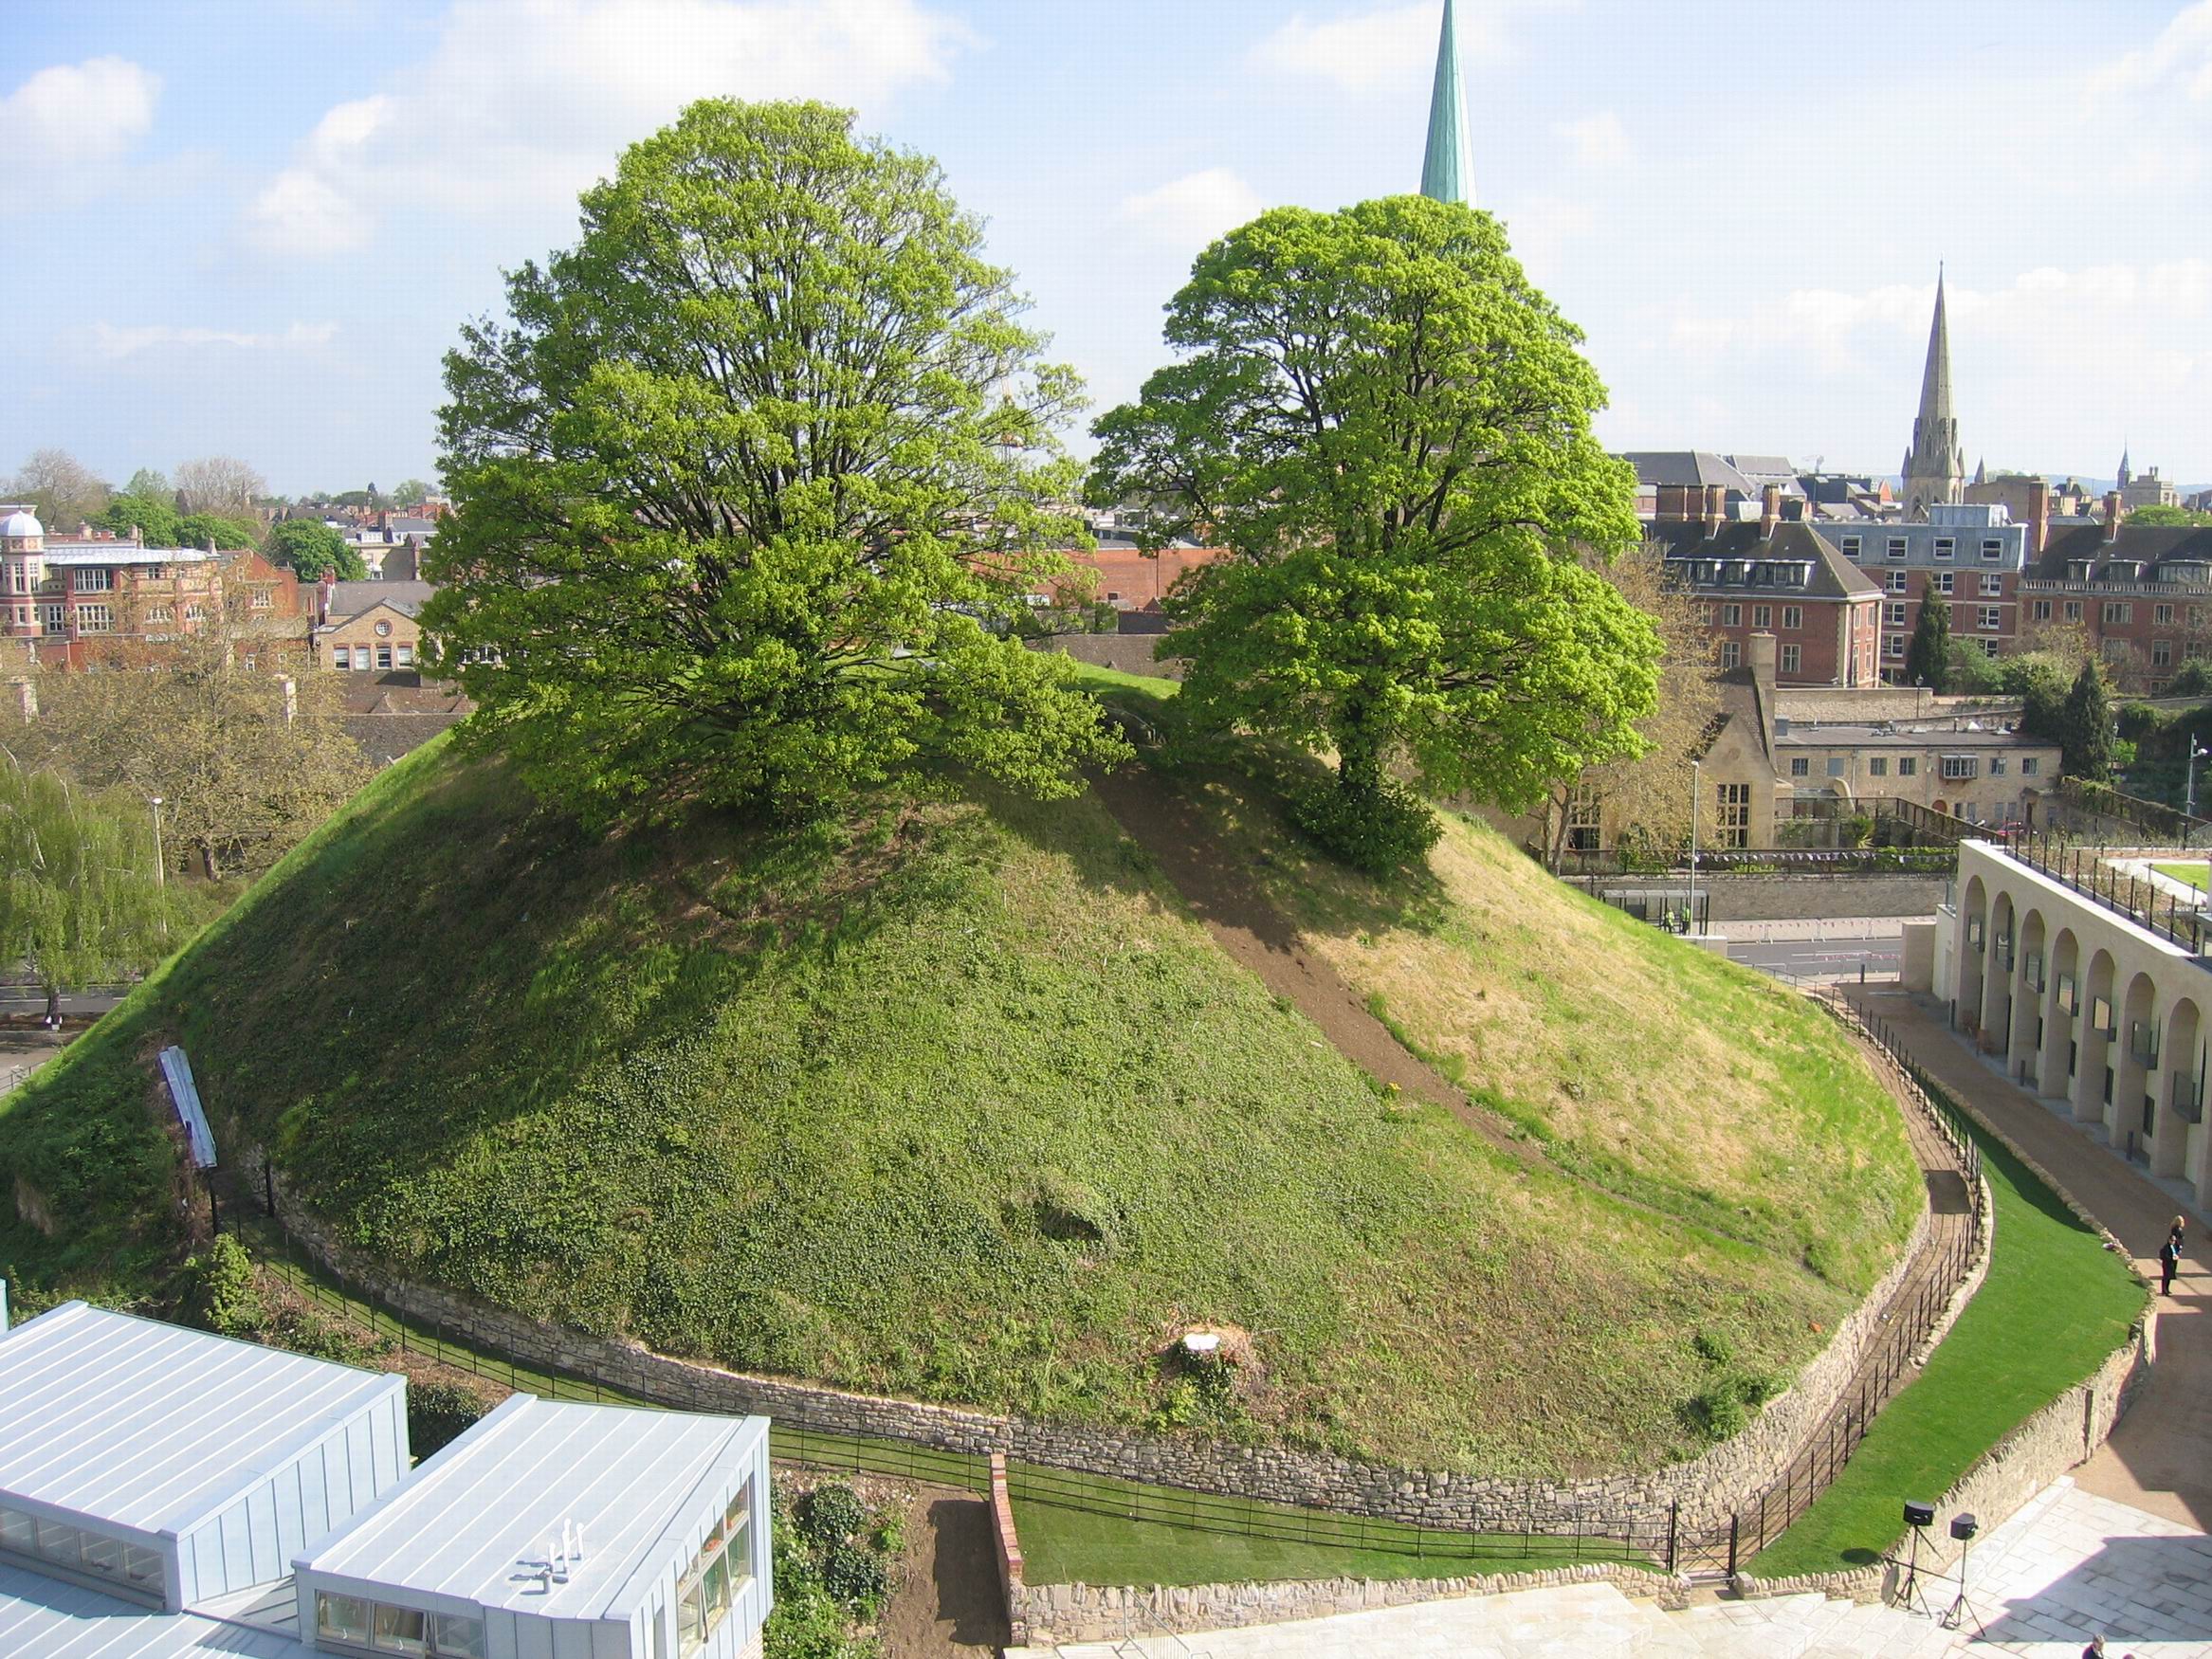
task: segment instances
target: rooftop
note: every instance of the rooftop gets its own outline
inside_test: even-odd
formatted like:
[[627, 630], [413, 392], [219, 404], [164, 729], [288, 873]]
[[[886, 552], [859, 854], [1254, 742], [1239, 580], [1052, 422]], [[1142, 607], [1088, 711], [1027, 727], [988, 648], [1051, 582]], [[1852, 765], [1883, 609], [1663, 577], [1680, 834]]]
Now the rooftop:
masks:
[[433, 584], [418, 581], [342, 581], [333, 584], [328, 608], [330, 616], [335, 620], [361, 615], [380, 604], [388, 604], [403, 614], [414, 616], [437, 590]]
[[191, 1613], [172, 1614], [136, 1607], [95, 1590], [0, 1563], [0, 1652], [41, 1659], [207, 1659], [217, 1654], [231, 1659], [308, 1659], [309, 1650], [290, 1635]]
[[1953, 750], [1999, 748], [2059, 749], [2056, 742], [1994, 726], [1979, 730], [1957, 728], [1944, 721], [1853, 724], [1813, 724], [1793, 722], [1774, 738], [1777, 746], [1826, 748], [1890, 748], [1918, 750]]
[[1640, 483], [1650, 485], [1702, 485], [1718, 484], [1751, 496], [1758, 493], [1747, 478], [1720, 455], [1702, 451], [1625, 452], [1619, 457], [1636, 467]]
[[68, 568], [122, 565], [179, 564], [204, 562], [219, 556], [203, 548], [162, 548], [119, 540], [89, 542], [48, 542], [44, 555], [46, 566]]
[[[413, 1477], [296, 1564], [317, 1575], [457, 1597], [483, 1605], [562, 1618], [623, 1617], [652, 1590], [639, 1572], [663, 1555], [666, 1536], [701, 1483], [766, 1430], [766, 1421], [557, 1402], [516, 1395], [414, 1472]], [[566, 1521], [581, 1529], [586, 1545], [562, 1584], [542, 1585], [535, 1570]]]
[[404, 1387], [403, 1379], [69, 1302], [0, 1336], [0, 1491], [85, 1517], [152, 1532], [180, 1530], [244, 1488], [256, 1475], [341, 1423], [377, 1395]]

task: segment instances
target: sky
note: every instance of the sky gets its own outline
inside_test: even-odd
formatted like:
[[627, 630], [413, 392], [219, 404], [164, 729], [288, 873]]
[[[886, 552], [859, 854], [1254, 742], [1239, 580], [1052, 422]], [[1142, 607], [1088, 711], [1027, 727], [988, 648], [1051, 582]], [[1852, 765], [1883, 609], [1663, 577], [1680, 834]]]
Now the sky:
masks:
[[[1441, 0], [0, 0], [0, 210], [9, 240], [0, 289], [0, 478], [37, 447], [62, 447], [111, 480], [212, 452], [247, 458], [284, 495], [434, 477], [441, 358], [465, 321], [499, 308], [503, 270], [575, 241], [576, 192], [695, 97], [817, 97], [856, 108], [864, 130], [936, 156], [1092, 395], [1095, 412], [1132, 396], [1162, 357], [1160, 312], [1208, 239], [1275, 204], [1328, 209], [1417, 188]], [[2110, 478], [2122, 451], [2189, 486], [2212, 483], [2212, 0], [1459, 0], [1478, 205], [1500, 215], [1531, 275], [1579, 325], [1612, 397], [1598, 432], [1611, 447], [1782, 454], [1835, 469], [1893, 473], [1909, 440], [1938, 266], [1947, 269], [1957, 408], [1966, 454], [1999, 468]]]

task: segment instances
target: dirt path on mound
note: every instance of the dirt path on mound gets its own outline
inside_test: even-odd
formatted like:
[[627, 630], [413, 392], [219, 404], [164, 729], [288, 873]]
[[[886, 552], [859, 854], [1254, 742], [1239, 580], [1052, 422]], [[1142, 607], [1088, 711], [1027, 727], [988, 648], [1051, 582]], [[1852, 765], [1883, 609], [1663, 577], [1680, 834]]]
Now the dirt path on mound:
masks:
[[897, 1585], [879, 1626], [887, 1659], [974, 1659], [997, 1654], [1009, 1636], [995, 1552], [989, 1502], [974, 1493], [938, 1487], [924, 1488], [907, 1514], [905, 1549], [895, 1569]]
[[1486, 1140], [1527, 1166], [1562, 1173], [1537, 1147], [1514, 1135], [1505, 1120], [1477, 1106], [1454, 1085], [1405, 1048], [1335, 969], [1307, 950], [1295, 928], [1237, 864], [1223, 855], [1210, 828], [1185, 799], [1143, 767], [1126, 767], [1093, 785], [1124, 831], [1153, 857], [1220, 948], [1311, 1021], [1336, 1048], [1373, 1077], [1410, 1095], [1446, 1106]]

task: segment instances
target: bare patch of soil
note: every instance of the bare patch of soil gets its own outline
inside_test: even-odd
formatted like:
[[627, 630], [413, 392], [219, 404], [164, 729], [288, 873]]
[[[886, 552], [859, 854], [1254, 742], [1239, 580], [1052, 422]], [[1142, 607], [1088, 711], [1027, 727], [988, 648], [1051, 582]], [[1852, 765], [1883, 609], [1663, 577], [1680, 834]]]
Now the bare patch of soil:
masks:
[[998, 1653], [1009, 1635], [997, 1571], [989, 1502], [976, 1493], [940, 1487], [921, 1487], [905, 1521], [904, 1554], [894, 1569], [894, 1588], [880, 1628], [887, 1659], [968, 1659]]

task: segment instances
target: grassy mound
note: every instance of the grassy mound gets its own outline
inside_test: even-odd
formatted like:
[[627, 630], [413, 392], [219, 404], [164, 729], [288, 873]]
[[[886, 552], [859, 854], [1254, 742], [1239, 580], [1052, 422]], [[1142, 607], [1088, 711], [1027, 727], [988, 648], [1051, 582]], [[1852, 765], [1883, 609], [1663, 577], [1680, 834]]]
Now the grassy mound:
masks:
[[[1552, 1038], [1606, 1078], [1662, 1064], [1694, 1073], [1673, 1094], [1585, 1096], [1586, 1119], [1512, 1083], [1533, 1048], [1470, 1053], [1587, 1175], [1527, 1171], [1438, 1108], [1391, 1100], [1219, 952], [1094, 797], [1046, 807], [984, 798], [868, 808], [802, 830], [710, 821], [601, 839], [535, 809], [503, 770], [430, 749], [391, 770], [156, 977], [0, 1110], [0, 1163], [16, 1175], [17, 1206], [0, 1217], [0, 1259], [46, 1288], [143, 1295], [175, 1252], [174, 1171], [146, 1063], [159, 1039], [185, 1041], [225, 1146], [259, 1142], [350, 1239], [413, 1272], [554, 1319], [740, 1366], [866, 1389], [1106, 1424], [1172, 1426], [1430, 1466], [1543, 1473], [1642, 1467], [1699, 1449], [1695, 1400], [1738, 1375], [1785, 1376], [1819, 1347], [1909, 1226], [1910, 1168], [1888, 1109], [1814, 1012], [1623, 923], [1607, 974], [1667, 973], [1698, 991], [1657, 1047], [1604, 1012], [1577, 1009]], [[1539, 878], [1513, 889], [1512, 915], [1481, 889], [1517, 868], [1502, 845], [1457, 828], [1405, 946], [1482, 953], [1484, 927], [1526, 931], [1528, 959], [1583, 972], [1573, 939], [1612, 922]], [[1161, 1355], [1191, 1323], [1234, 1327], [1247, 1360], [1223, 1381], [1181, 1375]], [[1298, 857], [1250, 799], [1234, 833], [1260, 839], [1290, 892]], [[1408, 969], [1382, 992], [1408, 1022], [1421, 1017]], [[1312, 904], [1333, 911], [1356, 889], [1313, 882]], [[1681, 1162], [1713, 1150], [1709, 1197]], [[1877, 1198], [1831, 1190], [1857, 1167]], [[1465, 978], [1469, 956], [1416, 958]], [[1574, 999], [1530, 987], [1531, 1012]]]

